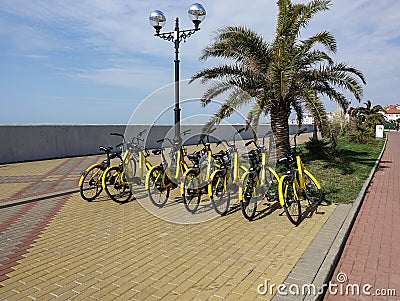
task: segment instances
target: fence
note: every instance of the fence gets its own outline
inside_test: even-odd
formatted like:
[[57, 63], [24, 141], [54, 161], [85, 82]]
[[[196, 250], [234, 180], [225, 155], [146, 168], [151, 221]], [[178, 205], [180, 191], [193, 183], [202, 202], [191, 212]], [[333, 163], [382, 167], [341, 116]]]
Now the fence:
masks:
[[[157, 147], [156, 141], [167, 136], [173, 137], [173, 130], [171, 125], [131, 125], [127, 127], [126, 125], [0, 125], [0, 139], [2, 146], [0, 150], [0, 163], [7, 163], [48, 159], [99, 154], [99, 145], [114, 146], [122, 141], [119, 137], [112, 136], [108, 135], [113, 132], [122, 133], [126, 133], [128, 138], [135, 135], [146, 128], [147, 130], [145, 134], [145, 146], [149, 148]], [[220, 125], [212, 135], [211, 142], [220, 139], [230, 139], [235, 131], [244, 125]], [[198, 141], [198, 134], [201, 134], [202, 125], [181, 125], [181, 132], [191, 128], [191, 134], [183, 138], [185, 144], [196, 144]], [[258, 132], [261, 135], [270, 130], [270, 125], [260, 125]], [[251, 130], [241, 133], [240, 139], [249, 139], [253, 136]], [[295, 133], [298, 129], [298, 125], [290, 125], [290, 134]], [[313, 130], [313, 125], [304, 125], [309, 132]]]

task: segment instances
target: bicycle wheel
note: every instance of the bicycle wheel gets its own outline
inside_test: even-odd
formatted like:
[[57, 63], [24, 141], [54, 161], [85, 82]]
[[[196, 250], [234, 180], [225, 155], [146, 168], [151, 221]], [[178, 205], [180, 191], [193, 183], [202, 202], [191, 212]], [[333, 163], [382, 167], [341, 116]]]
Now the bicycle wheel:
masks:
[[213, 207], [216, 212], [222, 216], [227, 214], [228, 210], [229, 210], [230, 200], [230, 192], [226, 190], [225, 180], [225, 176], [223, 172], [219, 170], [214, 176], [211, 183], [212, 187], [212, 195], [210, 199]]
[[277, 201], [278, 199], [278, 190], [279, 178], [276, 177], [271, 170], [267, 169], [266, 168], [266, 172], [265, 179], [266, 180], [265, 187], [265, 197], [268, 201], [272, 202], [273, 201]]
[[136, 177], [136, 159], [131, 153], [130, 159], [125, 161], [124, 160], [123, 167], [124, 165], [124, 170], [127, 181], [131, 184], [134, 182], [134, 178]]
[[286, 214], [291, 223], [295, 225], [299, 225], [301, 221], [301, 208], [300, 201], [297, 196], [297, 194], [295, 190], [296, 184], [296, 182], [288, 177], [287, 177], [283, 179], [282, 187], [284, 199], [284, 203], [283, 207]]
[[198, 175], [195, 171], [191, 171], [185, 176], [184, 183], [184, 189], [183, 200], [185, 207], [189, 212], [194, 213], [195, 213], [199, 206], [202, 192], [202, 190], [200, 186], [200, 178], [199, 180]]
[[80, 194], [83, 199], [90, 202], [100, 195], [102, 188], [101, 181], [104, 169], [104, 165], [99, 164], [89, 167], [82, 175], [83, 181], [81, 177], [80, 184], [81, 182], [80, 189]]
[[104, 186], [107, 193], [112, 200], [119, 203], [123, 203], [128, 201], [132, 195], [132, 191], [127, 183], [124, 175], [121, 168], [118, 166], [112, 166], [107, 169], [103, 178], [104, 182]]
[[255, 194], [256, 183], [255, 182], [253, 177], [251, 173], [248, 173], [245, 177], [243, 183], [242, 182], [243, 188], [243, 193], [241, 202], [240, 202], [242, 213], [246, 219], [251, 220], [254, 218], [256, 212], [257, 206], [257, 198]]
[[322, 193], [321, 189], [318, 189], [317, 185], [313, 179], [307, 174], [303, 172], [303, 176], [305, 184], [304, 195], [305, 197], [310, 203], [318, 205], [322, 202]]
[[164, 171], [161, 167], [157, 167], [151, 171], [151, 173], [148, 179], [149, 182], [147, 183], [148, 187], [148, 195], [150, 199], [151, 202], [156, 206], [160, 208], [164, 206], [166, 203], [168, 199], [170, 191], [170, 187], [165, 188], [163, 184], [163, 178], [166, 176]]

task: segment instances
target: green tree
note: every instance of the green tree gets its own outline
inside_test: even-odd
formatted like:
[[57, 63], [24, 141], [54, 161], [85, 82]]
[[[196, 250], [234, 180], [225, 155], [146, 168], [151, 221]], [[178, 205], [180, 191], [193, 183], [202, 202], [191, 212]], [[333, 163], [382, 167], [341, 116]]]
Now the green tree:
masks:
[[376, 105], [372, 107], [372, 104], [370, 100], [369, 100], [365, 103], [365, 107], [359, 107], [358, 110], [358, 114], [360, 122], [365, 128], [374, 131], [376, 126], [377, 125], [386, 123], [386, 121], [384, 115], [382, 114], [384, 111], [381, 105]]
[[314, 0], [306, 4], [294, 4], [289, 0], [278, 0], [278, 13], [275, 37], [271, 43], [266, 42], [262, 37], [249, 28], [237, 26], [228, 26], [218, 30], [212, 43], [204, 48], [200, 60], [206, 60], [211, 57], [225, 59], [229, 62], [205, 69], [192, 76], [192, 80], [200, 79], [204, 82], [214, 79], [221, 80], [212, 84], [202, 97], [201, 102], [205, 106], [214, 98], [223, 93], [228, 93], [228, 97], [215, 114], [205, 126], [205, 130], [209, 129], [213, 124], [217, 124], [223, 119], [228, 117], [237, 109], [245, 105], [252, 106], [247, 116], [247, 122], [256, 128], [262, 114], [270, 114], [271, 124], [279, 154], [285, 154], [289, 149], [289, 130], [288, 119], [292, 109], [297, 113], [297, 118], [301, 122], [305, 107], [313, 113], [317, 120], [323, 120], [319, 116], [325, 115], [324, 106], [319, 96], [325, 96], [335, 101], [346, 111], [349, 102], [341, 91], [346, 90], [352, 93], [357, 100], [361, 100], [363, 90], [360, 81], [365, 82], [364, 76], [357, 68], [341, 63], [335, 63], [328, 53], [334, 54], [337, 49], [336, 41], [333, 35], [325, 31], [320, 32], [304, 40], [299, 40], [301, 28], [305, 28], [315, 14], [329, 9], [330, 0]]

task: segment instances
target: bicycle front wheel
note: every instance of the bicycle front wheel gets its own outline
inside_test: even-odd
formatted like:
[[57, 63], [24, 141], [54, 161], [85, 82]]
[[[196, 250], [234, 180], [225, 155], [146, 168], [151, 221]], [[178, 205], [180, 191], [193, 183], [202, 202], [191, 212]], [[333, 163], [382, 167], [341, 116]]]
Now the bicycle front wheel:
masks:
[[185, 207], [189, 212], [194, 213], [195, 213], [199, 206], [202, 192], [200, 191], [202, 190], [200, 186], [200, 180], [197, 173], [193, 171], [191, 171], [185, 176], [184, 185], [184, 189], [183, 200]]
[[134, 181], [135, 176], [136, 178], [136, 159], [131, 153], [130, 159], [125, 161], [124, 164], [124, 168], [125, 176], [129, 183], [130, 184], [132, 184]]
[[147, 188], [148, 186], [148, 195], [150, 200], [155, 206], [160, 208], [164, 206], [166, 203], [169, 197], [170, 191], [170, 187], [165, 188], [164, 181], [164, 177], [166, 177], [164, 170], [160, 167], [158, 167], [150, 171], [152, 172], [148, 178]]
[[305, 197], [310, 203], [318, 205], [322, 202], [322, 193], [321, 189], [319, 189], [315, 180], [306, 173], [303, 173], [303, 176], [305, 185], [304, 194]]
[[98, 164], [90, 167], [82, 174], [80, 182], [80, 194], [83, 199], [90, 202], [99, 196], [102, 190], [101, 181], [104, 169], [104, 165]]
[[296, 181], [287, 177], [283, 179], [282, 188], [284, 200], [283, 208], [290, 222], [297, 226], [301, 221], [301, 208], [300, 201], [297, 196], [296, 185], [297, 187]]
[[244, 177], [243, 184], [242, 182], [243, 188], [242, 199], [240, 203], [241, 207], [242, 213], [246, 219], [251, 220], [254, 218], [256, 212], [257, 206], [257, 198], [255, 194], [256, 183], [254, 180], [253, 176], [249, 173]]
[[226, 215], [229, 209], [230, 201], [230, 193], [226, 188], [226, 182], [225, 184], [226, 176], [222, 171], [218, 171], [214, 176], [210, 185], [212, 185], [212, 195], [210, 199], [213, 207], [216, 212], [222, 216]]
[[128, 201], [132, 197], [132, 192], [130, 188], [120, 167], [118, 166], [112, 166], [105, 171], [104, 179], [104, 186], [107, 193], [112, 200], [119, 203], [123, 203]]

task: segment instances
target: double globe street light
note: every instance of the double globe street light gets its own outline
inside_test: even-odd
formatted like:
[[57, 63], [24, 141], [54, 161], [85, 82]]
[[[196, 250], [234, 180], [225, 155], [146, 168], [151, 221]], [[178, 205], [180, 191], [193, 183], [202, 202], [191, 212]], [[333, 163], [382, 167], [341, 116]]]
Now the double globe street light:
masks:
[[174, 62], [175, 70], [175, 105], [174, 112], [175, 122], [174, 128], [175, 130], [174, 143], [180, 145], [182, 141], [180, 135], [180, 112], [181, 110], [179, 106], [179, 47], [181, 41], [184, 41], [200, 29], [199, 26], [206, 16], [206, 12], [203, 6], [199, 2], [191, 5], [188, 11], [189, 18], [191, 19], [194, 24], [194, 29], [182, 30], [179, 27], [179, 18], [177, 17], [175, 21], [175, 30], [171, 32], [160, 33], [160, 31], [165, 24], [166, 18], [164, 14], [160, 10], [156, 10], [151, 13], [149, 17], [150, 22], [156, 31], [155, 36], [159, 37], [165, 40], [174, 42], [175, 47], [175, 58]]

